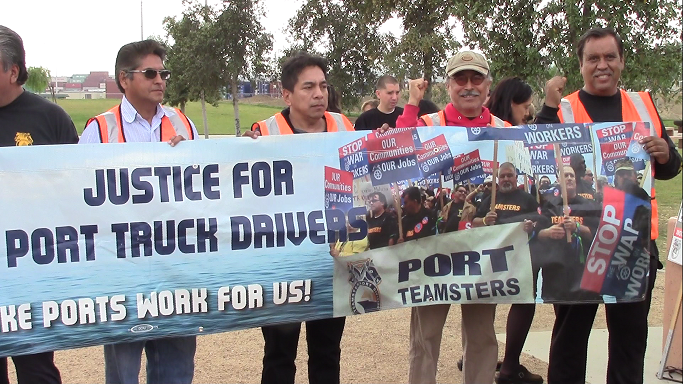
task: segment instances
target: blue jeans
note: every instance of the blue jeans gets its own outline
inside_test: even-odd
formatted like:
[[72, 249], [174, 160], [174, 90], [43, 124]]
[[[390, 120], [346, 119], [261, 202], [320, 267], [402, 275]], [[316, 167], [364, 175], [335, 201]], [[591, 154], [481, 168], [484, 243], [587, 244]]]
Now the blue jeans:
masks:
[[144, 347], [147, 358], [147, 384], [189, 384], [193, 381], [194, 367], [194, 357], [196, 349], [196, 335], [186, 337], [175, 337], [127, 343], [111, 344], [104, 346], [106, 384], [137, 384], [141, 365], [141, 355]]

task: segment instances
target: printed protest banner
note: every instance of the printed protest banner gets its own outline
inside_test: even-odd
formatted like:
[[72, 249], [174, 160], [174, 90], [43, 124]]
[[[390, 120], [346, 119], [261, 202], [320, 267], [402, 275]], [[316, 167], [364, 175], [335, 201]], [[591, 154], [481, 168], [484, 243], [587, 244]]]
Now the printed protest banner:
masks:
[[[366, 145], [368, 164], [416, 156], [415, 132], [428, 140], [443, 134], [450, 149], [457, 153], [476, 154], [479, 172], [484, 173], [481, 155], [491, 159], [492, 142], [467, 141], [467, 127], [430, 127], [401, 131], [409, 136], [389, 145], [390, 156], [373, 158], [369, 140], [363, 141], [365, 131], [260, 137], [255, 140], [226, 139], [185, 142], [173, 149], [165, 143], [140, 143], [0, 148], [0, 200], [5, 208], [0, 228], [5, 242], [0, 248], [0, 288], [4, 294], [0, 298], [0, 355], [6, 356], [182, 335], [208, 334], [281, 323], [297, 322], [333, 317], [336, 304], [334, 291], [335, 261], [329, 254], [329, 242], [358, 240], [367, 235], [365, 198], [370, 191], [381, 190], [392, 205], [391, 187], [400, 188], [395, 181], [376, 184], [372, 172], [359, 177], [345, 169], [342, 158], [359, 152]], [[527, 235], [514, 227], [504, 239], [505, 225], [419, 239], [420, 254], [412, 243], [382, 251], [395, 258], [392, 273], [377, 269], [384, 282], [392, 281], [393, 299], [403, 305], [425, 305], [426, 285], [447, 283], [450, 303], [459, 300], [507, 303], [524, 301], [531, 292], [525, 276], [532, 276], [526, 251]], [[450, 276], [433, 276], [431, 261], [446, 261], [439, 253], [451, 257]], [[462, 257], [473, 263], [464, 276], [455, 272]], [[503, 257], [490, 251], [512, 246], [514, 250], [505, 251], [507, 271], [499, 265]], [[407, 281], [399, 281], [400, 266], [410, 265]], [[352, 285], [347, 283], [343, 296], [348, 307]], [[338, 196], [325, 206], [325, 194]], [[350, 185], [353, 204], [347, 204]], [[415, 158], [415, 176], [421, 177]], [[347, 232], [346, 223], [358, 230]], [[473, 272], [477, 264], [482, 275]]]
[[479, 154], [479, 149], [465, 154], [459, 155], [454, 158], [454, 163], [452, 167], [448, 169], [444, 176], [445, 181], [453, 180], [456, 184], [482, 175], [484, 174]]
[[531, 156], [529, 150], [525, 148], [522, 142], [517, 141], [513, 144], [507, 145], [505, 149], [506, 157], [506, 161], [514, 164], [517, 169], [523, 174], [533, 174], [533, 171], [531, 161]]
[[529, 147], [529, 151], [531, 159], [532, 170], [532, 174], [541, 175], [556, 175], [556, 163], [554, 151], [554, 146], [551, 144], [544, 144], [546, 145], [534, 146]]
[[650, 156], [639, 141], [644, 138], [652, 135], [649, 122], [633, 122], [633, 132], [632, 138], [630, 143], [628, 149], [627, 153], [629, 157], [637, 159], [644, 161], [650, 161]]
[[325, 178], [324, 182], [325, 186], [325, 209], [340, 210], [347, 213], [354, 205], [353, 202], [353, 175], [351, 172], [343, 171], [330, 167], [325, 166]]
[[683, 215], [683, 204], [679, 209], [677, 221], [672, 235], [672, 239], [668, 255], [668, 260], [679, 265], [683, 265], [682, 247], [683, 237], [682, 223]]
[[560, 143], [591, 144], [590, 135], [590, 124], [579, 124], [571, 123], [569, 124], [533, 124], [520, 126], [520, 130], [523, 134], [524, 138], [519, 141], [523, 141], [525, 146]]
[[596, 126], [596, 135], [598, 139], [603, 165], [607, 175], [610, 176], [614, 174], [615, 170], [615, 163], [627, 156], [627, 152], [633, 133], [633, 123], [619, 123], [608, 125], [603, 124]]
[[[650, 240], [650, 229], [651, 207], [650, 202], [620, 190], [605, 185], [603, 192], [603, 208], [600, 223], [593, 242], [588, 253], [581, 285], [582, 289], [626, 300], [639, 300], [647, 288], [650, 257], [647, 251]], [[630, 185], [631, 193], [637, 193], [644, 197], [648, 197], [647, 193], [635, 185]]]
[[422, 174], [417, 162], [417, 150], [412, 130], [399, 130], [391, 129], [384, 133], [380, 133], [376, 131], [368, 135], [367, 144], [369, 162], [371, 170], [371, 178], [373, 185], [379, 185], [421, 177]]
[[434, 241], [426, 242], [419, 240], [410, 241], [390, 248], [382, 248], [347, 257], [335, 259], [334, 278], [334, 316], [345, 316], [373, 312], [378, 310], [437, 304], [493, 303], [504, 296], [509, 303], [533, 303], [533, 279], [531, 273], [520, 274], [514, 271], [532, 271], [528, 245], [523, 235], [523, 225], [519, 223], [472, 229], [467, 231], [470, 236], [460, 236], [456, 231], [436, 236]]
[[430, 175], [437, 174], [447, 169], [453, 165], [453, 157], [447, 142], [445, 136], [442, 134], [432, 139], [422, 142], [422, 148], [417, 150], [417, 158], [420, 169], [425, 177]]
[[516, 141], [517, 140], [525, 140], [523, 131], [517, 127], [507, 127], [503, 128], [493, 127], [475, 127], [466, 129], [468, 138], [468, 141], [483, 141], [506, 140]]
[[428, 175], [427, 177], [414, 180], [415, 184], [416, 185], [420, 187], [432, 189], [435, 189], [439, 187], [440, 183], [441, 174], [437, 172], [437, 174]]
[[366, 138], [362, 137], [340, 147], [339, 151], [340, 169], [353, 173], [353, 178], [357, 179], [369, 174], [369, 166], [367, 150]]

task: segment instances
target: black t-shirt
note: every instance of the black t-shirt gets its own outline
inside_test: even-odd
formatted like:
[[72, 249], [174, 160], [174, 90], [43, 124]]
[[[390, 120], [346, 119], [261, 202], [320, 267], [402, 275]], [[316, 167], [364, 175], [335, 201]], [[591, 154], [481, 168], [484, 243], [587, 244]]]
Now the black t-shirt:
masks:
[[465, 202], [456, 203], [455, 202], [451, 204], [448, 212], [448, 216], [444, 232], [452, 232], [458, 230]]
[[595, 190], [591, 187], [589, 183], [581, 178], [577, 178], [576, 181], [576, 191], [578, 195], [590, 200], [595, 200]]
[[[569, 214], [580, 226], [586, 226], [590, 229], [591, 235], [582, 235], [579, 243], [575, 237], [568, 243], [566, 237], [560, 239], [541, 239], [537, 236], [533, 237], [530, 243], [534, 264], [543, 268], [543, 297], [545, 301], [601, 300], [598, 294], [582, 290], [580, 286], [586, 258], [600, 221], [601, 206], [593, 201], [578, 195], [568, 200]], [[536, 224], [535, 231], [538, 232], [564, 221], [563, 200], [561, 196], [553, 196], [546, 201], [542, 208], [541, 217]]]
[[59, 106], [35, 94], [25, 91], [11, 103], [4, 107], [0, 107], [0, 146], [48, 145], [53, 144], [73, 144], [78, 143], [79, 138], [73, 122], [67, 113]]
[[407, 214], [404, 215], [402, 221], [404, 236], [404, 240], [407, 241], [422, 238], [436, 234], [436, 215], [432, 212], [423, 207], [418, 213], [413, 215]]
[[397, 216], [385, 210], [382, 215], [373, 218], [370, 213], [365, 217], [368, 225], [368, 241], [370, 250], [388, 246], [390, 238], [395, 240], [398, 238], [398, 221]]
[[391, 128], [395, 128], [397, 119], [403, 112], [403, 108], [399, 107], [395, 107], [394, 111], [388, 114], [382, 112], [378, 109], [374, 108], [362, 113], [355, 122], [355, 130], [372, 130], [380, 128], [384, 123], [388, 124]]
[[[497, 190], [495, 210], [497, 214], [496, 224], [503, 224], [507, 223], [522, 222], [525, 218], [534, 221], [538, 219], [538, 204], [535, 198], [530, 194], [522, 190], [516, 188], [510, 192], [504, 194]], [[477, 209], [475, 216], [477, 218], [483, 218], [490, 211], [491, 197], [489, 194], [482, 202]]]

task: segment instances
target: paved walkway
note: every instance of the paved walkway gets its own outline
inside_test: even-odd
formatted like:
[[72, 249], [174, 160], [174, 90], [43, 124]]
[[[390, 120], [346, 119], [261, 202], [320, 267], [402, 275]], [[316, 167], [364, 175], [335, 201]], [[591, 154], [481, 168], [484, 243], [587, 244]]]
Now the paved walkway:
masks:
[[[608, 337], [608, 331], [605, 329], [593, 329], [589, 339], [587, 375], [586, 379], [588, 384], [599, 384], [605, 382], [608, 357], [607, 351]], [[646, 351], [644, 375], [644, 383], [671, 383], [671, 381], [659, 380], [656, 377], [662, 355], [662, 327], [650, 327], [648, 334], [648, 347]], [[551, 331], [539, 331], [537, 332], [530, 332], [525, 344], [523, 352], [531, 355], [547, 363], [551, 336]], [[503, 343], [505, 342], [505, 334], [497, 334], [497, 340]], [[681, 380], [680, 375], [676, 379]]]

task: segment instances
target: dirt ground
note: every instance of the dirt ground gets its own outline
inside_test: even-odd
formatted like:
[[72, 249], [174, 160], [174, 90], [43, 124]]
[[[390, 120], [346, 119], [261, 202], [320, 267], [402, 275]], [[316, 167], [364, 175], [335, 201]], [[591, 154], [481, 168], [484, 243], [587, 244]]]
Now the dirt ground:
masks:
[[[400, 309], [347, 318], [342, 344], [341, 379], [342, 383], [406, 383], [408, 374], [408, 334], [410, 318], [410, 309]], [[263, 344], [260, 328], [198, 337], [194, 384], [213, 383], [259, 383]], [[104, 383], [104, 366], [102, 346], [55, 352], [55, 361], [62, 372], [63, 383]], [[461, 382], [462, 377], [455, 364], [461, 355], [460, 306], [453, 305], [445, 327], [437, 378], [438, 382], [449, 383]], [[650, 326], [661, 326], [664, 294], [664, 275], [659, 273], [654, 291], [649, 320]], [[537, 305], [532, 331], [552, 330], [554, 318], [552, 305]], [[306, 360], [305, 327], [303, 327], [299, 347], [296, 383], [307, 383]], [[531, 371], [546, 376], [547, 363], [524, 354], [520, 361]], [[503, 333], [509, 305], [498, 305], [496, 324], [496, 332]], [[593, 328], [606, 328], [604, 309], [600, 308]], [[16, 382], [12, 365], [10, 363], [10, 378]], [[504, 345], [499, 343], [499, 354], [502, 360]], [[140, 382], [145, 383], [144, 367], [140, 375]]]

